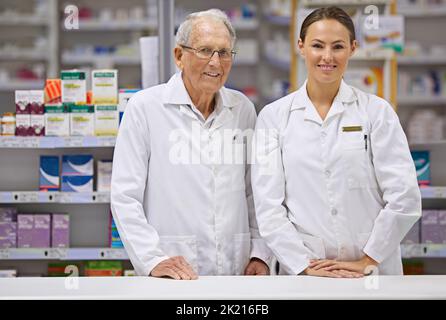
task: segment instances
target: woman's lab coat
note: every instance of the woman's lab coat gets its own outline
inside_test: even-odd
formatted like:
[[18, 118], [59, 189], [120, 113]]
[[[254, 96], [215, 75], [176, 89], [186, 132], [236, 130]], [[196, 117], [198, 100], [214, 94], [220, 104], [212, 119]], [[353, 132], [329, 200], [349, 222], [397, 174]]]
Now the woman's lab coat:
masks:
[[325, 120], [321, 119], [307, 94], [306, 83], [297, 91], [265, 107], [259, 115], [256, 127], [254, 147], [255, 162], [252, 166], [252, 180], [256, 212], [260, 233], [279, 260], [282, 274], [300, 274], [309, 264], [309, 259], [359, 260], [366, 254], [378, 262], [380, 274], [402, 274], [400, 242], [421, 215], [421, 198], [414, 165], [405, 135], [395, 112], [386, 101], [374, 95], [365, 93], [342, 82], [338, 93]]

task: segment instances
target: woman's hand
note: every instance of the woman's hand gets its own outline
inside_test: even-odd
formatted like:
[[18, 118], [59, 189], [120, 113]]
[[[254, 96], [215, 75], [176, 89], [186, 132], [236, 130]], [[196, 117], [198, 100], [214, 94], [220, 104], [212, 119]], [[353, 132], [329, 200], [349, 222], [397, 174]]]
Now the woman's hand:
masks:
[[363, 275], [371, 273], [366, 270], [372, 266], [377, 266], [379, 262], [377, 262], [368, 256], [366, 255], [359, 260], [353, 261], [347, 261], [325, 260], [311, 260], [310, 263], [309, 268], [316, 270], [323, 270], [329, 272], [333, 272], [337, 270], [343, 270], [352, 272]]
[[359, 273], [353, 272], [347, 270], [343, 270], [339, 269], [340, 270], [327, 271], [323, 269], [316, 269], [308, 267], [308, 268], [304, 270], [304, 274], [311, 276], [323, 277], [340, 278], [359, 278], [363, 276], [363, 275]]

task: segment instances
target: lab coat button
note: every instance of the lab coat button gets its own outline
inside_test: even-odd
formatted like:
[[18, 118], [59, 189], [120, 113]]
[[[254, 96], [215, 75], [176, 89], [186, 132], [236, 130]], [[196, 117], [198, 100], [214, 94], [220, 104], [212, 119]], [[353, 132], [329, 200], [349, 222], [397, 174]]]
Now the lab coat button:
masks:
[[333, 216], [337, 215], [338, 211], [335, 209], [333, 209], [332, 208], [331, 213]]
[[330, 177], [331, 173], [330, 170], [326, 170], [325, 173], [326, 177]]
[[324, 138], [328, 135], [324, 132], [322, 132], [321, 135], [322, 138]]

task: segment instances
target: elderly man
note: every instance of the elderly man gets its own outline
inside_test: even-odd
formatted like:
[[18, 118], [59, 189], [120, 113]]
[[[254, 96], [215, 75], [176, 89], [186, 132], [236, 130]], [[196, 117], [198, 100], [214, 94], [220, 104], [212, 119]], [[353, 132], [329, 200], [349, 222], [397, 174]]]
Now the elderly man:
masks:
[[[213, 9], [189, 15], [179, 28], [174, 51], [175, 62], [181, 72], [173, 76], [167, 83], [140, 91], [129, 100], [120, 128], [114, 154], [111, 199], [112, 213], [122, 240], [137, 274], [178, 279], [196, 279], [198, 275], [269, 275], [270, 252], [259, 235], [254, 210], [246, 150], [250, 149], [250, 140], [243, 137], [243, 132], [254, 129], [256, 114], [253, 105], [243, 94], [223, 87], [231, 68], [234, 56], [235, 32], [226, 15], [220, 10]], [[223, 149], [223, 155], [218, 162], [217, 156]]]

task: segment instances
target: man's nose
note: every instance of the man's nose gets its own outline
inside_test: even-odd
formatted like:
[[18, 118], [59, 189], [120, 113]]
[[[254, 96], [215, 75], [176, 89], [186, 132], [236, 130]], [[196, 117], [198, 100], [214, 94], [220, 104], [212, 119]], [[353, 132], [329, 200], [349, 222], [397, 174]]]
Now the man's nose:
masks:
[[220, 62], [220, 57], [218, 51], [214, 51], [211, 57], [210, 58], [209, 63], [214, 64], [218, 64], [219, 66]]

